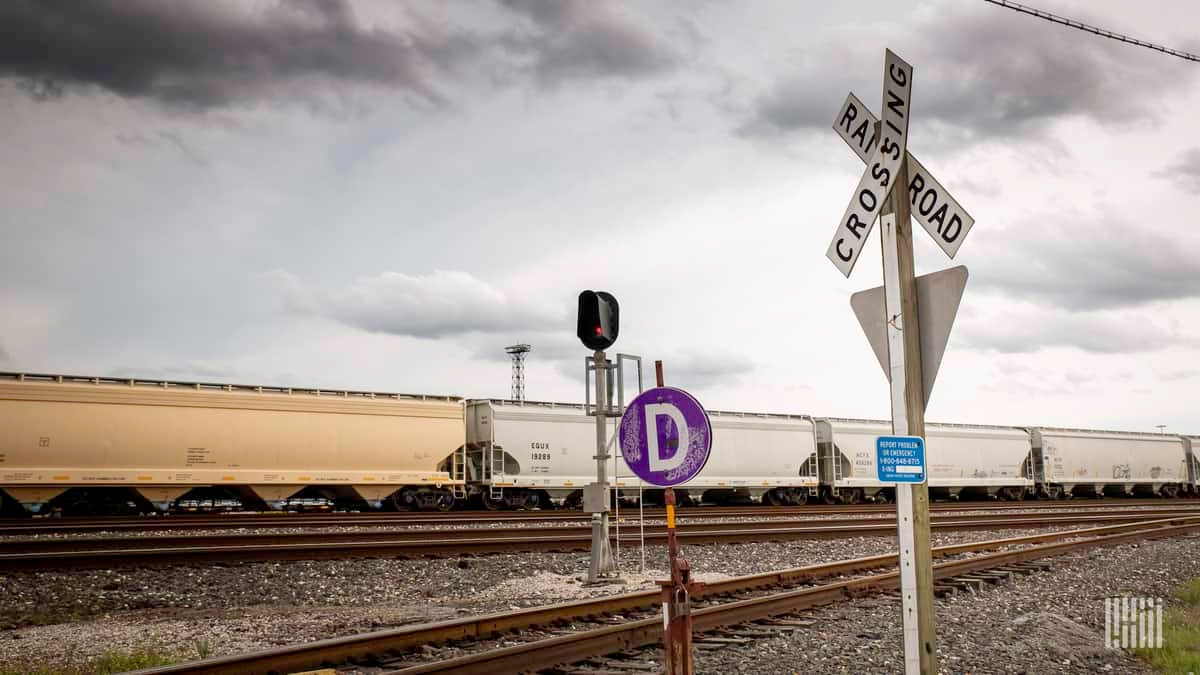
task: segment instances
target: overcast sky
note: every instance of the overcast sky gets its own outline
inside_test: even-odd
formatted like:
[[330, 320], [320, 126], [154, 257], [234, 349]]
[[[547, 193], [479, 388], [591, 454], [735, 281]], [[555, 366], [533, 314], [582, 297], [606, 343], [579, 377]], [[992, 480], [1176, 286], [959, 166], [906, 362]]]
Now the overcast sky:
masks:
[[[927, 414], [938, 421], [1200, 432], [1200, 147], [1195, 122], [1200, 104], [1200, 65], [1051, 24], [976, 0], [899, 2], [551, 2], [164, 2], [157, 0], [45, 2], [6, 0], [0, 11], [0, 370], [507, 397], [510, 388], [506, 344], [529, 342], [528, 399], [580, 401], [585, 350], [574, 338], [574, 297], [584, 288], [609, 290], [622, 302], [620, 351], [664, 360], [668, 383], [689, 388], [710, 408], [883, 418], [889, 414], [887, 384], [849, 306], [849, 294], [881, 283], [877, 234], [847, 281], [823, 255], [864, 166], [830, 126], [850, 90], [878, 112], [885, 45], [915, 68], [909, 147], [977, 221], [953, 262], [916, 227], [918, 272], [966, 264], [971, 276]], [[1192, 0], [1037, 0], [1040, 8], [1193, 53], [1200, 52], [1200, 7]]]

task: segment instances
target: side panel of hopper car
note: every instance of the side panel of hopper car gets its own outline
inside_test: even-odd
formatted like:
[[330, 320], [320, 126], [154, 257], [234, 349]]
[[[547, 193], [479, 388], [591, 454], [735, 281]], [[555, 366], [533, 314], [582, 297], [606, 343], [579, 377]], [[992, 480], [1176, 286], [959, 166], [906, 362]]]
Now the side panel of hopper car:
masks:
[[462, 404], [447, 401], [329, 400], [318, 397], [220, 392], [163, 391], [105, 386], [27, 383], [0, 385], [0, 487], [39, 484], [58, 486], [125, 485], [139, 488], [150, 485], [313, 485], [346, 484], [430, 485], [448, 483], [448, 474], [434, 470], [438, 461], [463, 444]]
[[1025, 430], [931, 425], [927, 427], [930, 477], [932, 486], [1034, 487], [1034, 479], [1027, 469], [1031, 453], [1030, 436]]
[[1074, 431], [1043, 430], [1038, 430], [1045, 469], [1046, 482], [1067, 485], [1155, 485], [1183, 483], [1188, 476], [1183, 441], [1179, 437]]
[[[926, 458], [930, 487], [1033, 487], [1033, 480], [1021, 470], [1030, 453], [1029, 434], [1017, 429], [1005, 429], [927, 425]], [[836, 487], [879, 487], [884, 485], [877, 480], [875, 438], [892, 433], [890, 425], [882, 423], [829, 421], [833, 440], [842, 457], [842, 474], [837, 480], [827, 477]], [[823, 468], [827, 475], [832, 470]]]
[[[488, 441], [482, 421], [488, 419], [495, 444], [505, 452], [505, 471], [490, 484], [499, 487], [545, 489], [557, 497], [595, 481], [595, 420], [576, 407], [553, 407], [536, 404], [515, 405], [474, 402], [469, 405], [468, 419], [476, 419], [469, 439], [473, 446]], [[801, 466], [815, 451], [811, 421], [800, 419], [777, 419], [749, 416], [713, 415], [713, 448], [709, 461], [698, 476], [679, 487], [693, 489], [792, 486], [816, 486], [816, 475], [800, 476]], [[622, 489], [635, 490], [642, 482], [632, 475], [614, 443], [610, 450], [617, 457], [608, 461], [609, 481]], [[609, 438], [617, 432], [617, 420], [611, 419], [606, 430]], [[657, 488], [646, 483], [645, 488]]]
[[680, 487], [693, 489], [746, 488], [757, 494], [762, 488], [777, 487], [817, 487], [817, 479], [814, 460], [816, 449], [812, 421], [804, 418], [790, 418], [714, 413], [710, 417], [713, 429], [713, 444], [708, 462], [697, 476]]
[[[485, 402], [472, 402], [469, 406], [475, 427], [468, 437], [473, 448], [493, 440], [496, 450], [503, 452], [503, 469], [498, 460], [493, 465], [496, 470], [493, 474], [486, 469], [484, 482], [495, 487], [545, 489], [557, 498], [595, 481], [596, 430], [594, 417], [584, 415], [581, 408], [568, 406], [554, 407], [536, 404], [514, 405]], [[485, 454], [475, 454], [476, 461], [486, 463], [490, 461]], [[630, 472], [619, 459], [621, 475], [629, 476]], [[615, 419], [608, 424], [610, 437], [616, 427]], [[611, 459], [608, 470], [611, 476], [613, 470]]]

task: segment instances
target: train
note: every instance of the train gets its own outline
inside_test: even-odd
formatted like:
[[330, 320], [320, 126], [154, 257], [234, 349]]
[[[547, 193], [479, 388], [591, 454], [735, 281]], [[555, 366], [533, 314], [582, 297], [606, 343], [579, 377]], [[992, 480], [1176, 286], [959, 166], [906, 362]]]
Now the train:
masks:
[[[931, 423], [926, 425], [927, 483], [933, 497], [1017, 500], [1035, 498], [1098, 497], [1128, 495], [1173, 497], [1198, 493], [1200, 438], [1160, 434], [1069, 429]], [[728, 503], [753, 500], [771, 505], [798, 505], [813, 499], [828, 503], [890, 502], [895, 496], [893, 486], [879, 482], [875, 465], [874, 439], [891, 433], [891, 422], [803, 415], [709, 411], [714, 443], [708, 463], [698, 475], [675, 490], [679, 498], [694, 502]], [[576, 504], [581, 497], [581, 486], [595, 480], [595, 422], [582, 404], [473, 400], [466, 402], [468, 490], [490, 508], [530, 507], [550, 503]], [[635, 478], [618, 454], [614, 453], [610, 482], [618, 495], [658, 502], [662, 491]], [[616, 431], [616, 422], [610, 422], [610, 438]]]
[[[571, 507], [581, 503], [583, 487], [595, 479], [595, 422], [584, 405], [373, 392], [0, 372], [0, 506], [5, 512], [43, 514], [152, 513], [225, 510], [342, 509], [448, 510], [463, 505], [492, 509]], [[1128, 495], [1174, 497], [1200, 494], [1200, 436], [1053, 428], [929, 423], [926, 430], [928, 486], [934, 499], [1054, 499]], [[684, 502], [798, 505], [814, 500], [826, 503], [886, 502], [894, 499], [893, 487], [876, 480], [873, 439], [890, 433], [890, 422], [794, 414], [711, 411], [713, 450], [705, 469], [675, 491]], [[661, 503], [662, 489], [641, 483], [614, 451], [609, 482], [613, 497]], [[610, 419], [609, 436], [615, 436], [618, 421]]]

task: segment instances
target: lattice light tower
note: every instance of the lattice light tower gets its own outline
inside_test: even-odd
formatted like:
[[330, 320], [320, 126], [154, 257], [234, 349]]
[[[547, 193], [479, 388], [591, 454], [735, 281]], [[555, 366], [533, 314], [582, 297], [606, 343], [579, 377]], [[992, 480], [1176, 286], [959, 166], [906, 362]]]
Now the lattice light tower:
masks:
[[531, 345], [527, 344], [516, 344], [505, 348], [506, 352], [512, 356], [512, 365], [511, 400], [522, 402], [525, 400], [525, 386], [524, 369], [525, 355], [532, 350]]

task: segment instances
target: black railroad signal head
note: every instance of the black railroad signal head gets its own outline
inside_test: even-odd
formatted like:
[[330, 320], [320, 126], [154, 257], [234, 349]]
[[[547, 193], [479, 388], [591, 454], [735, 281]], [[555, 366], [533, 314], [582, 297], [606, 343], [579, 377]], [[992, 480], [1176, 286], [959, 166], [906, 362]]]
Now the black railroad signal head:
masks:
[[604, 350], [616, 342], [619, 331], [619, 306], [616, 298], [607, 292], [586, 290], [579, 294], [578, 305], [577, 335], [584, 345], [593, 350]]

